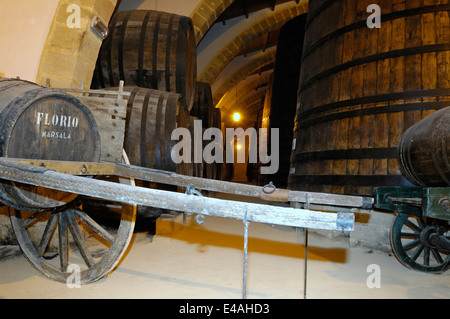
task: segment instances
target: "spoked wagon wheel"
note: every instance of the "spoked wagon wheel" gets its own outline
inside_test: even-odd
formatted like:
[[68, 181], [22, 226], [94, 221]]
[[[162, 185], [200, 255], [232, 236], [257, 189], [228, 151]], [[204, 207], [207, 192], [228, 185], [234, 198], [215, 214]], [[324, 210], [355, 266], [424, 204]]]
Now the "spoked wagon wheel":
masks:
[[398, 214], [393, 223], [390, 234], [391, 238], [391, 245], [394, 253], [400, 262], [405, 266], [410, 269], [428, 273], [441, 273], [449, 268], [450, 252], [435, 247], [427, 240], [432, 233], [437, 233], [450, 238], [450, 227], [448, 221], [430, 218], [403, 213]]
[[134, 229], [136, 214], [136, 205], [122, 205], [120, 223], [117, 229], [112, 229], [101, 225], [91, 217], [77, 208], [61, 208], [50, 211], [33, 212], [11, 209], [10, 219], [16, 236], [23, 253], [33, 266], [44, 275], [59, 282], [67, 283], [68, 279], [74, 272], [79, 270], [79, 283], [84, 284], [95, 281], [108, 275], [119, 262], [130, 242]]

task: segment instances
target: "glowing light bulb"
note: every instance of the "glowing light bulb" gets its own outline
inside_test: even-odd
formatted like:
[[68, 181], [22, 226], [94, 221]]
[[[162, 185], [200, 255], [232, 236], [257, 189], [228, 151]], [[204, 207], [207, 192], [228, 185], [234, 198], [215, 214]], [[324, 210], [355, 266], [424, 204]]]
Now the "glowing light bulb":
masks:
[[237, 121], [235, 122], [239, 121], [241, 116], [239, 116], [241, 115], [237, 112], [233, 114], [233, 117], [234, 121]]

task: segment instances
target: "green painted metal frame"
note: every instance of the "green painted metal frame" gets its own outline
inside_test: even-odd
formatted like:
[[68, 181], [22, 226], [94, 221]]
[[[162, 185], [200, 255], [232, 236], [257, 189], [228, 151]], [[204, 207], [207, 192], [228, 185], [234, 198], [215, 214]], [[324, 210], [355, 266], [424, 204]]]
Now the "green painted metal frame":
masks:
[[450, 188], [446, 187], [433, 187], [429, 188], [417, 187], [380, 187], [374, 188], [374, 198], [375, 200], [374, 207], [378, 209], [414, 214], [439, 219], [450, 220]]

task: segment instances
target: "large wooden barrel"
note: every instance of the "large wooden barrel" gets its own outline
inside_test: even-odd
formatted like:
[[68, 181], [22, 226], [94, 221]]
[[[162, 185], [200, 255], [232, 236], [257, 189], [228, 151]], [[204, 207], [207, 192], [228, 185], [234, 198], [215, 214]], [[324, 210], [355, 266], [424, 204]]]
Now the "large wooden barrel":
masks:
[[450, 151], [450, 106], [435, 112], [412, 126], [403, 134], [398, 147], [398, 154], [403, 173], [413, 184], [428, 187], [450, 187], [450, 163], [449, 159]]
[[96, 88], [113, 87], [119, 85], [119, 81], [124, 80], [126, 86], [138, 86], [157, 90], [180, 93], [185, 98], [188, 109], [192, 108], [195, 92], [197, 66], [196, 61], [196, 52], [195, 37], [191, 18], [169, 13], [149, 10], [133, 10], [131, 11], [122, 11], [115, 13], [109, 25], [109, 34], [102, 44], [92, 82], [91, 87]]
[[[260, 169], [261, 163], [259, 159], [258, 159], [256, 163], [248, 163], [247, 166], [247, 181], [252, 184], [261, 185], [265, 185], [262, 180], [262, 176], [265, 176], [260, 174]], [[262, 115], [264, 110], [262, 107], [257, 113], [255, 122], [253, 126], [257, 133], [259, 130], [262, 126]], [[259, 151], [259, 138], [257, 141], [257, 148]]]
[[125, 149], [132, 165], [171, 171], [186, 175], [193, 175], [192, 163], [182, 163], [176, 164], [171, 157], [172, 148], [179, 141], [171, 140], [172, 131], [179, 127], [190, 128], [190, 120], [186, 106], [183, 99], [180, 94], [144, 88], [134, 87], [124, 87], [124, 91], [131, 92], [128, 102], [124, 144]]
[[266, 121], [265, 125], [269, 130], [268, 134], [270, 139], [270, 128], [279, 128], [279, 169], [275, 174], [260, 176], [267, 183], [271, 181], [278, 187], [286, 188], [288, 183], [289, 169], [292, 145], [294, 121], [296, 110], [298, 89], [306, 21], [307, 14], [303, 14], [288, 21], [280, 30], [277, 46], [276, 58], [274, 67], [271, 93], [266, 98], [265, 104], [268, 108], [269, 117]]
[[196, 90], [195, 97], [192, 109], [190, 111], [190, 115], [196, 117], [200, 120], [202, 120], [202, 124], [204, 128], [212, 127], [213, 119], [213, 111], [214, 107], [211, 88], [209, 84], [204, 82], [197, 82], [196, 86]]
[[295, 189], [352, 194], [372, 194], [373, 186], [387, 186], [410, 185], [407, 179], [403, 177], [397, 157], [397, 147], [403, 133], [409, 127], [431, 113], [448, 105], [450, 97], [450, 24], [449, 13], [450, 5], [448, 1], [428, 1], [424, 6], [422, 1], [384, 1], [380, 4], [381, 12], [381, 28], [368, 28], [366, 19], [372, 14], [366, 10], [371, 1], [345, 0], [341, 1], [317, 0], [310, 1], [301, 70], [294, 142], [295, 147], [291, 160], [289, 187]]
[[[73, 96], [54, 89], [46, 88], [24, 80], [0, 78], [0, 156], [16, 158], [70, 161], [97, 162], [100, 158], [100, 137], [95, 120], [88, 108]], [[1, 182], [0, 187], [0, 201], [6, 205], [20, 209], [35, 210], [60, 206], [74, 199], [77, 195], [16, 183]]]

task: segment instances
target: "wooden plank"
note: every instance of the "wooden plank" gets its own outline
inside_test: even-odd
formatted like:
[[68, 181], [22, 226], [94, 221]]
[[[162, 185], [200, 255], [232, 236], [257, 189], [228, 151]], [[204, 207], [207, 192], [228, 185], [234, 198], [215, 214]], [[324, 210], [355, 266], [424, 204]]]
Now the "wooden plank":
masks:
[[127, 100], [118, 98], [90, 96], [78, 96], [77, 98], [87, 106], [93, 115], [97, 124], [100, 137], [100, 143], [101, 147], [100, 156], [101, 161], [120, 163], [122, 156], [122, 151], [124, 143], [126, 119], [127, 113]]
[[91, 110], [96, 112], [99, 114], [108, 115], [125, 119], [127, 115], [127, 100], [123, 99], [107, 97], [89, 96], [78, 96], [77, 98], [82, 102], [88, 106]]

